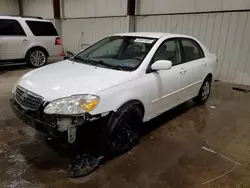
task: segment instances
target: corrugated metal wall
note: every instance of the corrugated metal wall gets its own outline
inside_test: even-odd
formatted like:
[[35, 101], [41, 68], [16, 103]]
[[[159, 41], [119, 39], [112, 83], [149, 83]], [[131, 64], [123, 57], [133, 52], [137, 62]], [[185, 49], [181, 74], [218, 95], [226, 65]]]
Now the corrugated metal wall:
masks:
[[[80, 51], [82, 47], [86, 48], [88, 46], [86, 44], [92, 44], [98, 40], [108, 35], [115, 33], [125, 32], [127, 29], [126, 9], [127, 1], [125, 0], [64, 0], [64, 2], [61, 2], [62, 6], [62, 17], [66, 18], [62, 22], [61, 26], [62, 30], [62, 37], [65, 48], [67, 50], [75, 53]], [[101, 18], [105, 16], [107, 18]]]
[[250, 12], [228, 12], [224, 13], [215, 13], [193, 14], [172, 15], [152, 16], [137, 16], [136, 21], [136, 31], [155, 31], [180, 33], [190, 35], [196, 37], [208, 47], [212, 53], [217, 54], [219, 61], [216, 74], [216, 79], [228, 82], [250, 85]]
[[19, 15], [19, 9], [18, 0], [0, 0], [0, 15]]
[[137, 0], [137, 15], [146, 15], [159, 14], [180, 13], [186, 13], [205, 12], [218, 11], [239, 10], [243, 10], [250, 9], [250, 1], [248, 0]]
[[125, 32], [126, 30], [126, 17], [112, 17], [110, 18], [95, 18], [77, 19], [73, 19], [63, 20], [62, 23], [62, 33], [63, 43], [66, 50], [70, 51], [75, 53], [80, 51], [82, 45], [85, 49], [87, 46], [83, 44], [92, 44], [98, 40], [108, 35], [115, 33]]
[[23, 14], [27, 16], [38, 16], [42, 17], [46, 19], [53, 19], [54, 15], [53, 10], [53, 1], [51, 0], [23, 0]]
[[64, 16], [67, 18], [78, 18], [95, 17], [114, 16], [124, 16], [126, 15], [126, 11], [127, 1], [125, 0], [64, 0]]

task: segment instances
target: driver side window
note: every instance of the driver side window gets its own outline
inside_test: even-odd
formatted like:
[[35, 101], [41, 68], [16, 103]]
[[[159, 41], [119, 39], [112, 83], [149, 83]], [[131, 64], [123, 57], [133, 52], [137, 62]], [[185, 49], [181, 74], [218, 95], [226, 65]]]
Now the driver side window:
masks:
[[162, 43], [156, 52], [154, 57], [153, 58], [153, 62], [160, 60], [167, 60], [171, 61], [173, 66], [180, 64], [181, 64], [181, 60], [180, 47], [178, 42], [175, 38], [174, 40], [168, 40]]

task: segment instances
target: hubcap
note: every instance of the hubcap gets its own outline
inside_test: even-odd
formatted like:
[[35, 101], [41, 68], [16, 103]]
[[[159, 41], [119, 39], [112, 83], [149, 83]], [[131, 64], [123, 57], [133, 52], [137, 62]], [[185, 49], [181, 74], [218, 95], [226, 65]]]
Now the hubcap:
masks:
[[40, 51], [35, 51], [31, 54], [30, 59], [31, 64], [38, 67], [39, 66], [43, 66], [41, 65], [45, 64], [46, 60], [46, 57], [44, 53]]
[[208, 97], [210, 93], [210, 84], [207, 80], [202, 89], [202, 99], [203, 101], [207, 100]]

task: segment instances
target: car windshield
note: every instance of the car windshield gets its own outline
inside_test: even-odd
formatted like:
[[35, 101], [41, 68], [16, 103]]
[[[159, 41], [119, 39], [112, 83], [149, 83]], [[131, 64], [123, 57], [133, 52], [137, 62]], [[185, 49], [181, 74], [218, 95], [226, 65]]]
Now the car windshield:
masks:
[[132, 71], [137, 69], [140, 65], [144, 59], [155, 43], [157, 39], [153, 38], [134, 37], [128, 36], [112, 36], [104, 39], [96, 43], [85, 50], [74, 56], [71, 60], [87, 64], [113, 69], [125, 71]]

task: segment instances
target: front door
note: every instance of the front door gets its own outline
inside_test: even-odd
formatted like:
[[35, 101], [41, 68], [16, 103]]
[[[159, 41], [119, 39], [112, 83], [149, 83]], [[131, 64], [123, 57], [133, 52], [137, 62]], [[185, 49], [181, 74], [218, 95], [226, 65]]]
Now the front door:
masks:
[[[151, 87], [151, 118], [155, 117], [171, 108], [172, 108], [179, 104], [178, 92], [181, 89], [180, 84], [180, 71], [181, 69], [179, 65], [181, 61], [180, 46], [177, 39], [168, 39], [160, 45], [153, 58], [149, 66], [148, 74], [150, 74], [152, 82]], [[150, 66], [158, 60], [167, 60], [171, 61], [173, 66], [170, 70], [162, 70], [156, 71], [150, 70]]]
[[5, 19], [0, 19], [0, 60], [21, 59], [25, 58], [24, 57], [24, 50], [26, 43], [26, 35], [23, 29], [20, 24], [17, 20]]

